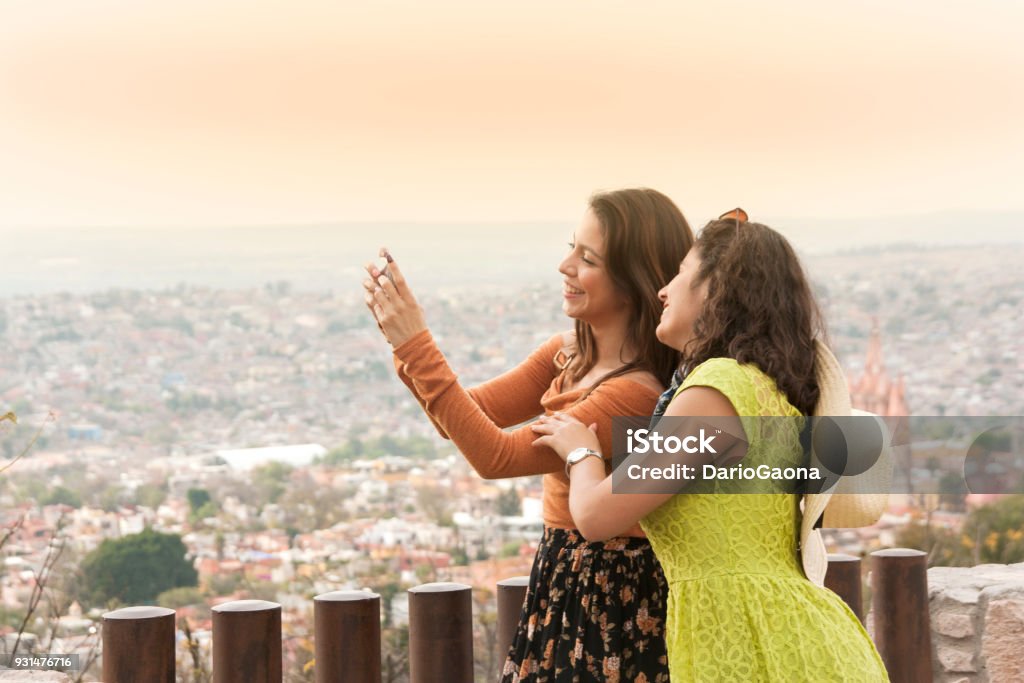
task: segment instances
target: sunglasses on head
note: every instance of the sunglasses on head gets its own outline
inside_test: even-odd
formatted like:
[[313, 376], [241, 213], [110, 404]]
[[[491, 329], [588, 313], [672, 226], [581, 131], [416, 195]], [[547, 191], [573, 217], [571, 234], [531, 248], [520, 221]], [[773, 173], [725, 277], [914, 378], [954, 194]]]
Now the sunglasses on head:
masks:
[[731, 219], [735, 220], [739, 223], [748, 222], [749, 219], [747, 213], [741, 208], [738, 207], [726, 212], [719, 216], [719, 220], [726, 220]]

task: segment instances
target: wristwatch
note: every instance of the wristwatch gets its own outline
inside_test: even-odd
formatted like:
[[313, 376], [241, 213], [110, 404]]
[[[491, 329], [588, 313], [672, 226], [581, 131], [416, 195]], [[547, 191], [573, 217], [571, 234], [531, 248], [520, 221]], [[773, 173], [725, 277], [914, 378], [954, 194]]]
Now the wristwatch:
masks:
[[569, 452], [566, 458], [565, 471], [566, 476], [568, 477], [570, 472], [571, 466], [576, 464], [586, 458], [592, 456], [603, 459], [602, 455], [598, 452], [585, 447], [579, 447]]

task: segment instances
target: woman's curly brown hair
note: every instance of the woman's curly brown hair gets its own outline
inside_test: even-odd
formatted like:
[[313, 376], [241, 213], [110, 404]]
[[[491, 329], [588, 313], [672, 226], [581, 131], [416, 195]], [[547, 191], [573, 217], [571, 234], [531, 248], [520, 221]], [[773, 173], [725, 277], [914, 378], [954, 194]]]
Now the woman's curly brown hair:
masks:
[[811, 414], [818, 399], [819, 389], [815, 373], [815, 339], [826, 335], [821, 314], [797, 255], [784, 237], [764, 224], [727, 219], [708, 222], [694, 244], [702, 261], [693, 287], [707, 280], [708, 291], [702, 312], [694, 324], [694, 335], [682, 351], [682, 365], [691, 369], [713, 357], [729, 357], [740, 363], [752, 363], [773, 379], [792, 405], [806, 415]]

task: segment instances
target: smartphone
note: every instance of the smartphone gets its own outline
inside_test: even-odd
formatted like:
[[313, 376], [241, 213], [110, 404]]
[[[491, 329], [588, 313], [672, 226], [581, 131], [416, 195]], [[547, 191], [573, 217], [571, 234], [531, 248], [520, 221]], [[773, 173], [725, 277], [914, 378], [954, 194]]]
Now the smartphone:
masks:
[[[386, 259], [388, 265], [394, 260], [389, 251], [386, 247], [381, 247], [379, 251], [379, 256]], [[387, 264], [380, 270], [394, 285], [394, 277], [390, 272]]]

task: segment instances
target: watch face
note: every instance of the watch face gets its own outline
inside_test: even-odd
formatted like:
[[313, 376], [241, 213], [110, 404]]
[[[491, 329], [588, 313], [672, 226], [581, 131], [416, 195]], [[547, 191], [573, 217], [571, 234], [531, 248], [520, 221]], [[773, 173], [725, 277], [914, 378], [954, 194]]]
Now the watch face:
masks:
[[567, 459], [568, 462], [575, 463], [587, 456], [588, 450], [585, 448], [581, 447], [575, 449], [568, 454]]

